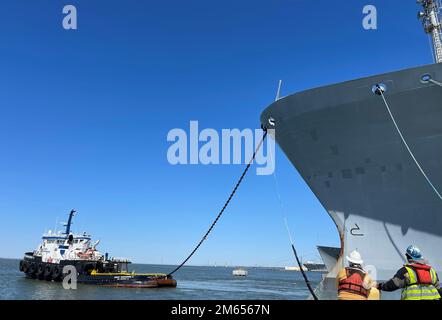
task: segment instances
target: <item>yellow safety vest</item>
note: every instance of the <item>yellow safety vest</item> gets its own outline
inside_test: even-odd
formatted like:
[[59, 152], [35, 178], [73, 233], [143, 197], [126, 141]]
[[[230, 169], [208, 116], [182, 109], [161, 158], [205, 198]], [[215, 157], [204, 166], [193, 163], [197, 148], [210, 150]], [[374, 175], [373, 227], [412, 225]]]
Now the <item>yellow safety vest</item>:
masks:
[[432, 284], [420, 284], [418, 280], [418, 276], [416, 272], [411, 266], [405, 265], [407, 271], [409, 276], [409, 283], [402, 291], [402, 295], [401, 300], [435, 300], [442, 299], [438, 291], [435, 286], [437, 279], [437, 275], [434, 269], [432, 268], [429, 270], [431, 277]]

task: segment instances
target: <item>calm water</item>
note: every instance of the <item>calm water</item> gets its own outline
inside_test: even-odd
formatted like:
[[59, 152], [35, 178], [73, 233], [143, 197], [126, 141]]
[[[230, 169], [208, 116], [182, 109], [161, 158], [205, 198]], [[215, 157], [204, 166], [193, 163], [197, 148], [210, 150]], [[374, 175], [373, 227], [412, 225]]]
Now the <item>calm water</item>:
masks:
[[[28, 279], [18, 270], [19, 260], [0, 259], [0, 299], [132, 299], [238, 299], [257, 299], [300, 300], [308, 298], [308, 291], [299, 272], [294, 272], [257, 268], [249, 268], [249, 277], [241, 278], [232, 276], [233, 268], [225, 267], [184, 267], [174, 275], [179, 285], [175, 288], [147, 289], [113, 288], [88, 285], [78, 285], [77, 290], [63, 290], [61, 283], [57, 283]], [[173, 268], [172, 266], [156, 265], [146, 265], [134, 264], [131, 268], [137, 272], [170, 272]], [[321, 278], [321, 274], [313, 272], [308, 274], [311, 284], [316, 287]]]

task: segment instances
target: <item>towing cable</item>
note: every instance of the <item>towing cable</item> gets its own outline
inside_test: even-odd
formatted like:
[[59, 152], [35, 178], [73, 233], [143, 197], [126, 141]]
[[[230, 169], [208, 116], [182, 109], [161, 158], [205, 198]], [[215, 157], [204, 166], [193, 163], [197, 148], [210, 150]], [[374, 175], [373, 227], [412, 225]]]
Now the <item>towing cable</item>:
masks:
[[195, 253], [199, 249], [202, 244], [207, 238], [210, 233], [213, 229], [216, 224], [223, 214], [225, 210], [228, 206], [230, 202], [243, 180], [252, 164], [256, 157], [257, 153], [261, 147], [267, 135], [267, 129], [263, 127], [264, 134], [263, 135], [251, 158], [242, 174], [236, 184], [233, 190], [222, 208], [208, 230], [196, 246], [182, 263], [178, 266], [171, 272], [166, 276], [168, 277], [172, 275], [177, 271], [182, 268]]

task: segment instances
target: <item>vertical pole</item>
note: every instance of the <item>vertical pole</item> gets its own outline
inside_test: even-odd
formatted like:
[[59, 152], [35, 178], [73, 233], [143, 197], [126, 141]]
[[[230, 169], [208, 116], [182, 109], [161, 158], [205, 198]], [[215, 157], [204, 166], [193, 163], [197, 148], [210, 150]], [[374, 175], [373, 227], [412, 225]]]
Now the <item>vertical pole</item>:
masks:
[[72, 221], [72, 218], [76, 211], [73, 209], [72, 209], [69, 215], [69, 218], [67, 223], [66, 228], [65, 234], [69, 235]]
[[279, 80], [277, 92], [275, 99], [275, 101], [279, 100], [280, 98], [280, 92], [282, 84], [282, 80]]
[[434, 52], [436, 63], [442, 63], [442, 43], [441, 34], [442, 28], [441, 23], [439, 17], [439, 13], [440, 7], [439, 0], [418, 0], [418, 3], [423, 6], [424, 11], [419, 13], [419, 17], [422, 21], [425, 32], [431, 35]]
[[438, 63], [442, 63], [442, 51], [441, 30], [441, 26], [439, 18], [436, 10], [438, 10], [438, 5], [434, 2], [430, 10], [429, 16], [431, 24], [433, 27], [431, 33], [432, 35], [435, 54], [436, 62]]

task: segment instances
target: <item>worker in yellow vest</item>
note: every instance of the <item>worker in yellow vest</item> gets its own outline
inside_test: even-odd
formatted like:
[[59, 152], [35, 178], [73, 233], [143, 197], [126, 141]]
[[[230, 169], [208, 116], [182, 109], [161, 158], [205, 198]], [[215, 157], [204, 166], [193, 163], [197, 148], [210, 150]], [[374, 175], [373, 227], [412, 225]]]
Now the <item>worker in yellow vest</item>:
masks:
[[369, 300], [370, 294], [372, 287], [376, 292], [375, 283], [369, 276], [362, 266], [363, 262], [362, 258], [359, 252], [355, 250], [348, 255], [346, 258], [349, 263], [348, 267], [342, 269], [339, 273], [337, 277], [338, 296], [338, 300]]
[[402, 289], [402, 293], [401, 300], [441, 300], [441, 290], [437, 273], [423, 258], [421, 251], [416, 246], [410, 245], [406, 250], [407, 263], [400, 269], [392, 279], [384, 283], [379, 283], [377, 288], [381, 291], [394, 291], [398, 289]]

